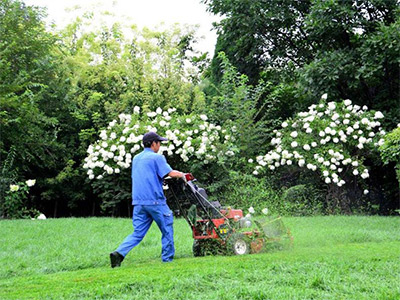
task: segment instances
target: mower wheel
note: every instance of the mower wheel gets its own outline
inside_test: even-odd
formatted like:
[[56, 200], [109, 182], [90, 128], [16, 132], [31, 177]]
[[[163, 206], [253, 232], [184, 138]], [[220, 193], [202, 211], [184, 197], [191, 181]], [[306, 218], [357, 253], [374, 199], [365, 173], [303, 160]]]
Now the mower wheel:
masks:
[[250, 244], [247, 237], [243, 234], [239, 233], [233, 233], [228, 237], [227, 242], [227, 248], [228, 254], [235, 255], [244, 255], [250, 253]]
[[200, 256], [204, 256], [205, 254], [204, 243], [201, 241], [195, 239], [193, 242], [193, 246], [192, 251], [193, 249], [193, 255], [196, 257]]

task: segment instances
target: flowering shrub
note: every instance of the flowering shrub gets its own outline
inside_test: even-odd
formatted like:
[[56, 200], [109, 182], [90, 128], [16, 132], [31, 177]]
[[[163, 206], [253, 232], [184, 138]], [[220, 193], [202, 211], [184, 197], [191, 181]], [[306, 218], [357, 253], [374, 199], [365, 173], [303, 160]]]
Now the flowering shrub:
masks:
[[9, 189], [6, 193], [4, 200], [1, 204], [0, 211], [2, 216], [8, 218], [24, 218], [29, 217], [32, 215], [37, 215], [39, 211], [35, 210], [30, 210], [25, 207], [26, 204], [25, 201], [29, 192], [29, 188], [35, 185], [36, 180], [28, 180], [24, 182], [19, 182], [15, 184], [10, 184]]
[[[296, 164], [300, 167], [319, 173], [326, 184], [334, 184], [340, 187], [346, 184], [345, 175], [355, 176], [364, 180], [369, 177], [369, 172], [363, 161], [368, 152], [383, 144], [385, 131], [381, 129], [379, 120], [385, 116], [380, 112], [368, 111], [366, 106], [361, 107], [353, 104], [351, 100], [345, 100], [339, 103], [335, 102], [326, 103], [327, 95], [323, 94], [320, 104], [310, 106], [309, 111], [299, 113], [293, 118], [282, 123], [282, 130], [275, 130], [275, 136], [270, 143], [275, 147], [266, 154], [256, 158], [257, 164], [253, 173], [257, 175], [267, 168], [273, 170], [281, 166]], [[368, 194], [368, 190], [364, 190], [364, 194]]]
[[[169, 143], [160, 147], [160, 153], [165, 153], [169, 156], [179, 157], [184, 163], [191, 159], [202, 161], [205, 165], [223, 156], [234, 156], [233, 145], [234, 137], [226, 130], [221, 128], [221, 126], [210, 123], [206, 115], [178, 115], [173, 107], [164, 111], [160, 108], [155, 111], [142, 112], [140, 108], [136, 106], [132, 115], [126, 114], [119, 114], [119, 120], [113, 120], [106, 129], [102, 130], [100, 134], [100, 139], [93, 144], [89, 146], [87, 151], [88, 155], [85, 159], [84, 167], [87, 171], [88, 179], [102, 179], [104, 175], [110, 175], [116, 173], [120, 173], [122, 169], [126, 169], [130, 167], [132, 158], [135, 154], [139, 153], [142, 148], [142, 138], [145, 133], [149, 131], [153, 131], [169, 139]], [[235, 131], [235, 127], [230, 130]]]

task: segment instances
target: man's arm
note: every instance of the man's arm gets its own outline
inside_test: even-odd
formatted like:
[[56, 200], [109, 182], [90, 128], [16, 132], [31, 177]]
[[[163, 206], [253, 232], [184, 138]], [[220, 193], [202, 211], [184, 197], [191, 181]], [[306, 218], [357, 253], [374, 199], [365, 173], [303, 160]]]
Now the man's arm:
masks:
[[175, 178], [183, 178], [185, 177], [185, 173], [179, 171], [173, 170], [172, 171], [168, 173], [168, 176]]

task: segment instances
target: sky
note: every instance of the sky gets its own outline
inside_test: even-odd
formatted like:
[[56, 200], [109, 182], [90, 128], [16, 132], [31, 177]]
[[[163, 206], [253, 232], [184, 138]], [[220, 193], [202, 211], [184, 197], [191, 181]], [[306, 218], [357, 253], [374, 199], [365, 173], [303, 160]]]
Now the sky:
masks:
[[[100, 12], [107, 11], [112, 13], [112, 16], [102, 16], [103, 20], [107, 23], [116, 21], [126, 25], [136, 24], [139, 28], [147, 27], [152, 29], [164, 22], [166, 27], [175, 23], [193, 25], [198, 25], [197, 35], [201, 38], [194, 49], [204, 52], [209, 52], [209, 56], [212, 56], [216, 41], [216, 32], [212, 28], [212, 23], [220, 20], [220, 18], [206, 11], [206, 5], [201, 3], [200, 0], [94, 0], [65, 0], [61, 1], [49, 0], [24, 0], [25, 4], [46, 7], [48, 15], [46, 22], [49, 23], [53, 22], [58, 28], [62, 28], [73, 20], [77, 15], [81, 15], [86, 11], [93, 11]], [[94, 21], [100, 24], [100, 20], [96, 17]]]

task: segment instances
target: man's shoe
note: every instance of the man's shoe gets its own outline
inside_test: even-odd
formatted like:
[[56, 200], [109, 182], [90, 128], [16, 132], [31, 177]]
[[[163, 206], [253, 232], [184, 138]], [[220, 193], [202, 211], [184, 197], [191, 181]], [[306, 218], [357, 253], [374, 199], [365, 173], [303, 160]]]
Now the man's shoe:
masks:
[[119, 253], [115, 251], [111, 253], [110, 254], [111, 267], [113, 268], [118, 267], [120, 267], [123, 260], [124, 260], [124, 256], [123, 256]]

